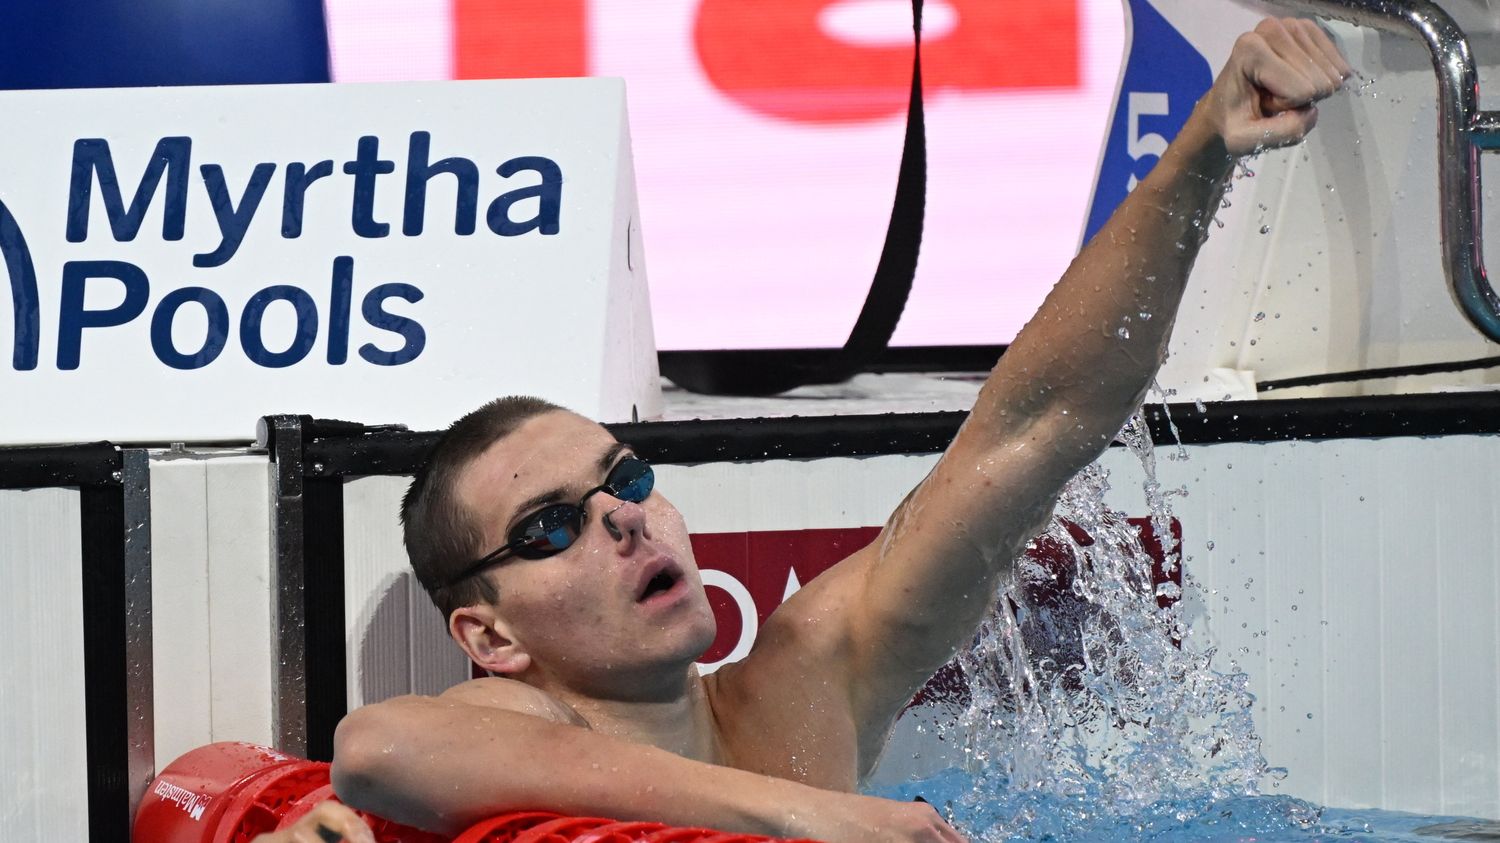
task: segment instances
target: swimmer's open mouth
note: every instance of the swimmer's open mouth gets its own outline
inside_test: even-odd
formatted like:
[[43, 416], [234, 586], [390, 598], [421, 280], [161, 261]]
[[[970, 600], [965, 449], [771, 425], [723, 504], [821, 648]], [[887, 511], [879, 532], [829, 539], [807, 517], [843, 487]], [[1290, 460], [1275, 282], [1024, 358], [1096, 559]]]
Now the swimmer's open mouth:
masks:
[[646, 580], [637, 595], [637, 602], [644, 602], [656, 596], [672, 590], [682, 579], [682, 572], [674, 563], [664, 562], [657, 565], [650, 566]]

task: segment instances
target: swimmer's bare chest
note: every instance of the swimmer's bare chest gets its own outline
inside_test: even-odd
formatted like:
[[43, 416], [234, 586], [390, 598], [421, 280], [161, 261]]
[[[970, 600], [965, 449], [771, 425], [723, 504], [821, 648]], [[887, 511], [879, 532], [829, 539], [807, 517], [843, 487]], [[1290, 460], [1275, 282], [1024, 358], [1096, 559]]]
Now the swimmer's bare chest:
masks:
[[702, 680], [714, 713], [726, 761], [731, 766], [840, 791], [854, 791], [882, 747], [885, 731], [878, 724], [858, 723], [854, 713], [851, 651], [844, 619], [852, 610], [850, 602], [862, 579], [852, 557], [818, 576], [778, 608], [762, 627], [750, 654], [742, 661], [725, 666]]
[[829, 684], [819, 681], [798, 681], [784, 674], [780, 681], [741, 682], [751, 678], [729, 667], [704, 680], [714, 711], [722, 755], [720, 763], [745, 770], [797, 781], [816, 787], [851, 792], [858, 786], [860, 757], [855, 726], [844, 703], [831, 693]]

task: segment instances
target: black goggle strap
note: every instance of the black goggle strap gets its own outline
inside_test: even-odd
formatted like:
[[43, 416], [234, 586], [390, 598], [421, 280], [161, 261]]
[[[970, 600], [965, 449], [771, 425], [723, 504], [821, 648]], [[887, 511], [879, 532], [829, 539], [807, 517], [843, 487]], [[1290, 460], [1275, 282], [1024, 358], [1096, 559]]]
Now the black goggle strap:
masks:
[[[512, 553], [519, 553], [529, 547], [547, 542], [549, 537], [544, 532], [532, 533], [532, 529], [542, 527], [539, 519], [543, 514], [557, 506], [573, 508], [571, 504], [559, 504], [539, 511], [518, 526], [518, 531], [525, 531], [520, 535], [471, 564], [447, 583], [449, 587], [481, 572], [486, 568], [503, 560], [504, 557]], [[568, 544], [564, 544], [556, 550], [565, 549]], [[576, 535], [576, 530], [571, 531]]]
[[[477, 560], [449, 580], [447, 584], [450, 588], [482, 571], [486, 568], [503, 560], [500, 558], [517, 549], [518, 542], [512, 541]], [[519, 544], [524, 544], [533, 541], [533, 539], [527, 539]]]

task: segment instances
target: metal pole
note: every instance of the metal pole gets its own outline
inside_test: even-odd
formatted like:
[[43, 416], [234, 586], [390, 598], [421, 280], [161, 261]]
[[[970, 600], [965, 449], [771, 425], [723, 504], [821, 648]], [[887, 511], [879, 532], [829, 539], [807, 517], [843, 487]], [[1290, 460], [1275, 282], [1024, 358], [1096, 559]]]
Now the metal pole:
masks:
[[125, 643], [127, 722], [127, 785], [132, 818], [146, 789], [155, 775], [154, 750], [154, 698], [153, 669], [150, 483], [148, 452], [142, 449], [124, 449], [122, 453], [121, 479], [124, 513], [124, 555]]
[[1500, 342], [1500, 300], [1488, 280], [1483, 257], [1481, 180], [1478, 153], [1500, 146], [1500, 122], [1494, 113], [1479, 112], [1477, 73], [1466, 36], [1449, 15], [1429, 0], [1266, 0], [1276, 6], [1416, 38], [1427, 44], [1438, 82], [1439, 125], [1438, 129], [1439, 203], [1444, 268], [1454, 301], [1470, 323], [1491, 341]]
[[262, 419], [261, 441], [270, 451], [272, 470], [273, 553], [271, 619], [275, 635], [272, 686], [277, 696], [273, 718], [273, 730], [277, 748], [289, 754], [305, 758], [307, 746], [307, 683], [304, 555], [303, 442], [301, 417], [289, 415], [277, 415]]

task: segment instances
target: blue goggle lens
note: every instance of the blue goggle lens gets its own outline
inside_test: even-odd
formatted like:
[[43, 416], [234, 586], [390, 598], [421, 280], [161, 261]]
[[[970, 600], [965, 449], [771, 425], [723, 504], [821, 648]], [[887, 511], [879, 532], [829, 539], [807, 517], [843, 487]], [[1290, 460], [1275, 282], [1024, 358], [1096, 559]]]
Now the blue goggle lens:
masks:
[[[545, 507], [520, 523], [511, 534], [511, 541], [517, 555], [529, 559], [545, 558], [571, 546], [581, 533], [584, 511], [579, 505], [562, 503]], [[639, 458], [628, 457], [615, 466], [606, 479], [605, 483], [593, 491], [603, 491], [622, 501], [636, 503], [644, 502], [654, 488], [654, 473], [650, 465]]]

